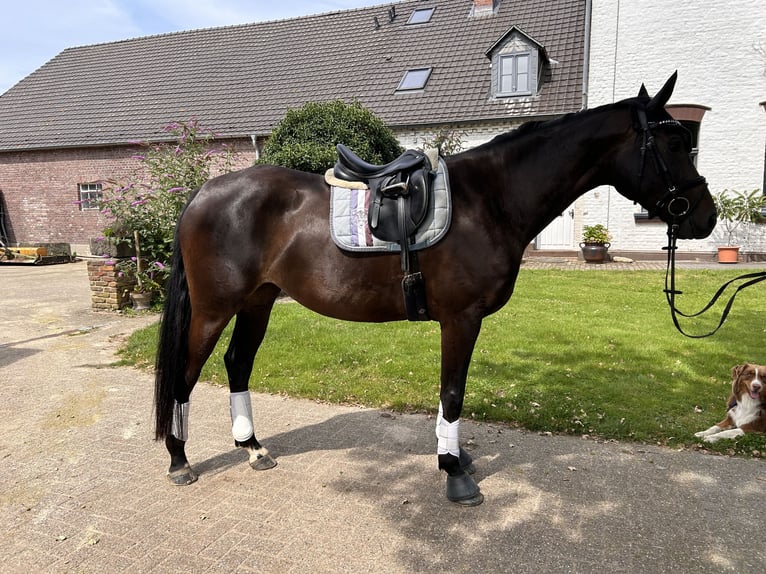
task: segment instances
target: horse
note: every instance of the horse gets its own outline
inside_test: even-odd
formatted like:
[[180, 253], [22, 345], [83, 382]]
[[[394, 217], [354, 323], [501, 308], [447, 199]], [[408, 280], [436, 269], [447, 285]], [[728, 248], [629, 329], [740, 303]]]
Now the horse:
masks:
[[[653, 98], [642, 85], [638, 96], [542, 122], [530, 122], [474, 148], [445, 158], [452, 192], [453, 215], [449, 230], [440, 242], [419, 252], [419, 267], [425, 282], [429, 319], [439, 323], [441, 340], [440, 387], [436, 432], [438, 467], [446, 472], [447, 500], [466, 506], [480, 505], [484, 497], [472, 475], [476, 466], [459, 443], [459, 425], [469, 365], [483, 318], [499, 310], [511, 298], [525, 247], [578, 197], [597, 186], [610, 185], [675, 228], [679, 238], [706, 238], [716, 225], [716, 212], [708, 187], [690, 159], [688, 134], [664, 109], [676, 82], [675, 72]], [[397, 253], [350, 253], [335, 246], [329, 231], [330, 190], [322, 176], [270, 165], [258, 165], [212, 178], [193, 193], [179, 216], [160, 330], [155, 375], [155, 440], [164, 441], [171, 460], [167, 475], [173, 485], [187, 485], [198, 479], [185, 454], [188, 432], [190, 396], [205, 363], [231, 318], [237, 318], [224, 359], [228, 377], [232, 431], [236, 446], [247, 450], [250, 466], [259, 471], [273, 467], [277, 462], [255, 437], [248, 383], [256, 353], [265, 335], [275, 300], [282, 291], [309, 310], [340, 320], [363, 322], [399, 321], [407, 317], [401, 289], [402, 271]]]

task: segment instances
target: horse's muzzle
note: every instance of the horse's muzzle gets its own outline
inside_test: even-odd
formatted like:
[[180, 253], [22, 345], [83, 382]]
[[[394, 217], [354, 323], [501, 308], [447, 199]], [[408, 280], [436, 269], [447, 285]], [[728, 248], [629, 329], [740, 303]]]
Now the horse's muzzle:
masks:
[[678, 226], [678, 238], [683, 239], [703, 239], [708, 237], [712, 232], [717, 222], [717, 213], [714, 211], [706, 216], [701, 212], [691, 214], [680, 222]]

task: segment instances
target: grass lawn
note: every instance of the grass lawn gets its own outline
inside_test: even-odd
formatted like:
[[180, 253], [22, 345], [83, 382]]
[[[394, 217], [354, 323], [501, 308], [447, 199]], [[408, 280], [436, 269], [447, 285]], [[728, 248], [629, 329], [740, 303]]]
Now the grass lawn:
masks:
[[[713, 338], [691, 340], [679, 334], [673, 327], [662, 290], [664, 273], [655, 271], [559, 270], [522, 270], [513, 297], [501, 311], [485, 319], [470, 368], [463, 417], [504, 422], [539, 431], [590, 435], [610, 439], [652, 442], [678, 447], [702, 444], [692, 435], [723, 418], [732, 367], [743, 362], [766, 363], [766, 289], [760, 284], [741, 293], [726, 324]], [[343, 322], [319, 316], [293, 303], [275, 305], [267, 337], [259, 352], [249, 386], [253, 391], [399, 410], [435, 412], [438, 402], [439, 378], [439, 326], [435, 323], [364, 324]], [[679, 270], [678, 287], [685, 292], [676, 303], [686, 312], [697, 311], [723, 282], [736, 274], [736, 269], [720, 270]], [[139, 365], [152, 365], [157, 331], [156, 324], [134, 334], [121, 352], [125, 363]], [[709, 450], [766, 457], [766, 436], [750, 434], [735, 441], [720, 441]], [[203, 371], [202, 380], [226, 384], [223, 356], [228, 341], [228, 330]], [[721, 304], [706, 318], [684, 320], [686, 332], [703, 333], [715, 326], [720, 316]]]

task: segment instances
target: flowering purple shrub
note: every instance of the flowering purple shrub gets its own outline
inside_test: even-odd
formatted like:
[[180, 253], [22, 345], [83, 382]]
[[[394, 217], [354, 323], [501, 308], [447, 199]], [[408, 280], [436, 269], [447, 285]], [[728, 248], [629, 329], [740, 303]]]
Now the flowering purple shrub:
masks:
[[138, 260], [135, 256], [131, 258], [122, 260], [116, 263], [119, 277], [126, 276], [130, 278], [136, 285], [130, 290], [137, 293], [144, 292], [157, 292], [161, 291], [167, 279], [169, 271], [169, 267], [159, 261], [154, 261], [142, 260], [142, 264], [140, 270], [138, 264]]
[[[231, 171], [237, 159], [234, 151], [225, 144], [215, 143], [213, 133], [203, 129], [195, 119], [184, 122], [174, 122], [163, 129], [175, 139], [171, 142], [156, 143], [136, 142], [144, 148], [143, 154], [134, 157], [140, 161], [140, 170], [128, 182], [106, 182], [112, 185], [105, 189], [100, 205], [101, 211], [109, 223], [103, 235], [134, 244], [134, 233], [138, 232], [142, 260], [147, 262], [147, 269], [151, 269], [152, 277], [146, 277], [147, 283], [162, 286], [169, 270], [168, 265], [172, 252], [175, 224], [190, 193], [214, 175]], [[135, 261], [125, 263], [125, 272], [136, 274]]]

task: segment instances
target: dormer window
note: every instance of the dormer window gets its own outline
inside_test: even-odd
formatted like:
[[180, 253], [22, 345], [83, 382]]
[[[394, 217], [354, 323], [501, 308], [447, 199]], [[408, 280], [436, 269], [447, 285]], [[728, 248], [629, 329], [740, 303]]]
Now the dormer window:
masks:
[[531, 93], [530, 88], [530, 67], [531, 53], [527, 52], [522, 52], [500, 56], [498, 69], [499, 77], [499, 90], [498, 95], [528, 95]]
[[505, 34], [485, 53], [492, 63], [492, 96], [498, 98], [531, 96], [537, 94], [540, 88], [544, 67], [548, 61], [547, 55], [543, 46], [519, 29], [514, 26]]
[[413, 10], [406, 24], [421, 24], [429, 22], [436, 8], [420, 8]]
[[432, 68], [418, 68], [407, 70], [404, 74], [398, 86], [396, 91], [404, 91], [423, 90], [431, 74]]

